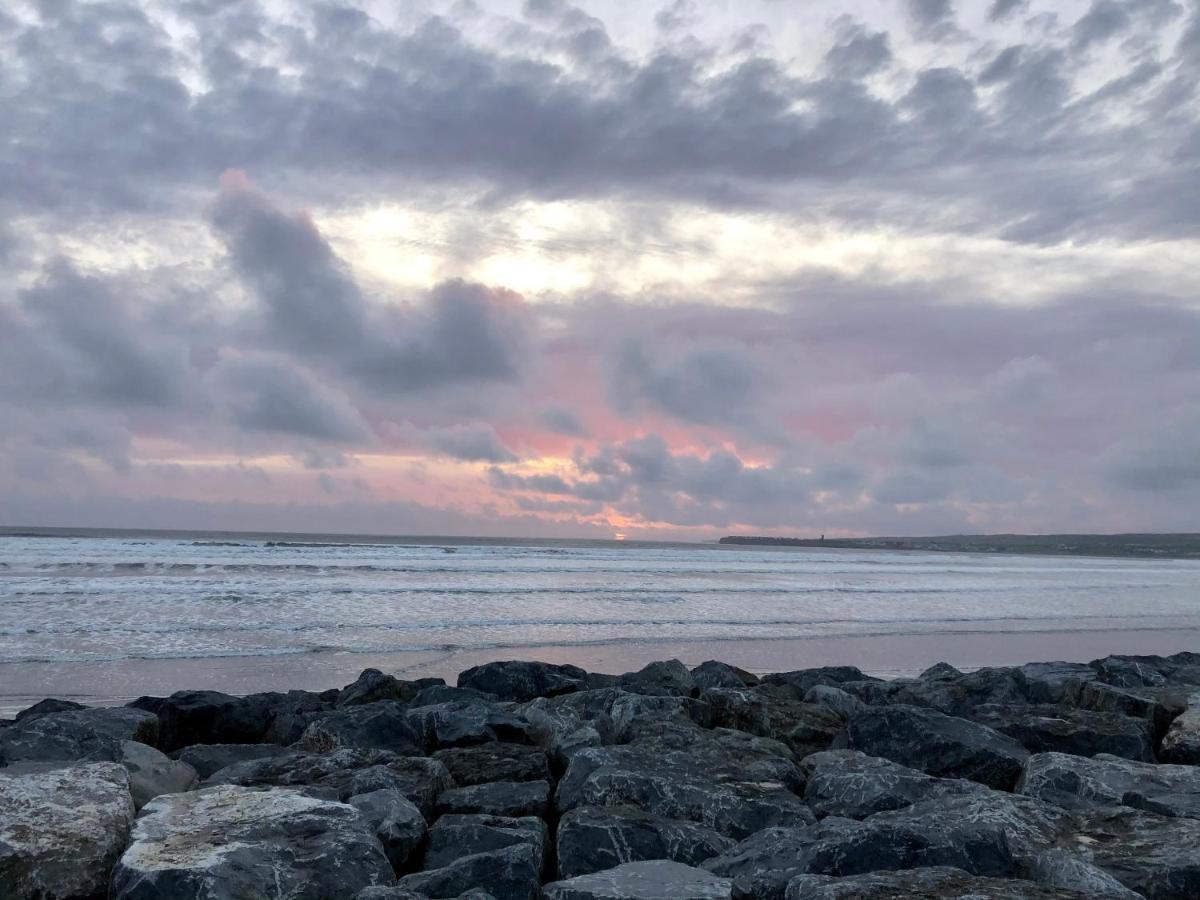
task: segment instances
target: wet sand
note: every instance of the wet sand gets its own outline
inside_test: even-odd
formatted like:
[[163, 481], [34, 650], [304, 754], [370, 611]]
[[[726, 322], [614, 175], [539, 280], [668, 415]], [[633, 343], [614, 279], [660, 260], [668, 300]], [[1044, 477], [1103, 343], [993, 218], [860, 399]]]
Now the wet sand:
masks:
[[459, 671], [495, 659], [525, 659], [576, 665], [593, 672], [618, 673], [634, 670], [654, 660], [677, 658], [691, 666], [712, 658], [761, 673], [830, 665], [855, 665], [869, 673], [886, 677], [913, 675], [940, 660], [964, 669], [1048, 660], [1083, 662], [1110, 654], [1167, 654], [1200, 649], [1200, 628], [996, 633], [955, 633], [683, 642], [630, 641], [585, 645], [369, 654], [318, 652], [284, 656], [69, 663], [0, 663], [0, 717], [8, 716], [48, 696], [101, 705], [123, 703], [145, 694], [162, 695], [185, 689], [216, 690], [234, 694], [287, 689], [322, 690], [347, 685], [364, 668], [373, 667], [407, 678], [437, 676], [453, 683]]

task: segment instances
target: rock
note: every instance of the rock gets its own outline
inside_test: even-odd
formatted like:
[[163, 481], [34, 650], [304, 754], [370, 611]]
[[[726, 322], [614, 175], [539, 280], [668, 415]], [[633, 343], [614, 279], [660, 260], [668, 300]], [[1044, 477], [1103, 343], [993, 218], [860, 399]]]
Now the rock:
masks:
[[519, 717], [491, 703], [479, 699], [438, 704], [407, 710], [407, 721], [413, 732], [418, 735], [422, 746], [429, 751], [451, 747], [467, 746], [496, 741], [515, 743], [534, 743], [531, 726]]
[[443, 868], [464, 857], [499, 850], [519, 844], [528, 844], [534, 848], [538, 859], [545, 861], [549, 844], [548, 829], [545, 822], [535, 817], [516, 818], [481, 815], [450, 815], [441, 816], [430, 830], [424, 862], [424, 869]]
[[1069, 699], [1075, 706], [1096, 712], [1117, 713], [1147, 720], [1152, 724], [1153, 734], [1156, 741], [1163, 737], [1174, 718], [1186, 710], [1186, 698], [1140, 688], [1123, 688], [1096, 681], [1078, 684], [1075, 695]]
[[825, 706], [803, 702], [792, 698], [787, 690], [717, 688], [704, 691], [701, 699], [711, 706], [713, 723], [718, 726], [772, 738], [786, 743], [798, 759], [828, 747], [845, 726], [844, 717]]
[[918, 677], [919, 680], [954, 679], [961, 678], [964, 674], [963, 672], [947, 662], [941, 661], [929, 667], [920, 673]]
[[498, 699], [493, 695], [466, 688], [449, 686], [442, 684], [427, 687], [418, 692], [414, 698], [408, 702], [408, 707], [412, 709], [439, 704], [463, 701], [482, 701], [494, 702]]
[[731, 882], [703, 870], [668, 860], [657, 860], [626, 863], [617, 867], [548, 884], [543, 889], [544, 900], [729, 900], [731, 896]]
[[1026, 691], [1029, 702], [1036, 704], [1061, 704], [1071, 692], [1077, 689], [1078, 683], [1097, 680], [1097, 675], [1094, 669], [1085, 663], [1055, 662], [1029, 663], [1016, 668], [1026, 680]]
[[300, 738], [299, 745], [308, 752], [323, 753], [342, 748], [383, 749], [403, 755], [420, 755], [424, 753], [424, 742], [420, 733], [410, 723], [407, 708], [401, 702], [380, 700], [363, 706], [351, 706], [321, 715], [310, 722]]
[[820, 684], [838, 686], [849, 682], [864, 683], [880, 683], [880, 680], [866, 675], [854, 666], [832, 666], [769, 674], [762, 679], [762, 684], [788, 689], [795, 700], [800, 700], [812, 688]]
[[427, 896], [396, 886], [374, 886], [363, 889], [354, 895], [354, 900], [428, 900]]
[[1166, 684], [1166, 678], [1162, 673], [1132, 657], [1110, 656], [1103, 659], [1093, 661], [1090, 665], [1097, 673], [1100, 680], [1113, 686], [1130, 688], [1135, 687], [1159, 687]]
[[660, 859], [666, 859], [693, 866], [730, 849], [735, 842], [711, 829], [691, 822], [659, 818], [634, 807], [616, 807], [610, 808], [582, 807], [570, 811], [561, 818], [557, 834], [558, 876], [563, 879], [611, 868], [624, 863]]
[[1057, 753], [1032, 755], [1017, 789], [1023, 794], [1070, 809], [1081, 809], [1098, 806], [1126, 806], [1172, 817], [1200, 818], [1200, 769], [1193, 766], [1143, 763], [1107, 755], [1087, 758]]
[[421, 845], [426, 833], [426, 821], [420, 810], [397, 789], [382, 789], [349, 797], [348, 803], [357, 809], [379, 840], [396, 874], [404, 872], [415, 852]]
[[432, 818], [436, 797], [453, 785], [446, 767], [436, 760], [420, 757], [403, 757], [384, 750], [344, 749], [322, 755], [298, 751], [234, 764], [216, 772], [205, 781], [205, 785], [277, 786], [301, 788], [310, 795], [340, 800], [381, 789], [396, 788], [428, 818]]
[[148, 713], [124, 708], [89, 708], [28, 716], [0, 731], [0, 766], [28, 760], [37, 762], [118, 761], [121, 755], [121, 741], [133, 740], [154, 744], [157, 734], [157, 719]]
[[1086, 811], [1079, 815], [1076, 845], [1091, 856], [1091, 863], [1104, 870], [1129, 889], [1151, 900], [1181, 900], [1200, 896], [1200, 820], [1171, 818], [1128, 808], [1107, 808]]
[[526, 782], [498, 782], [451, 789], [443, 792], [437, 799], [436, 809], [439, 815], [448, 813], [475, 814], [508, 817], [545, 816], [549, 810], [551, 785], [545, 781]]
[[708, 703], [683, 696], [621, 693], [613, 701], [607, 713], [607, 721], [604, 730], [613, 742], [628, 743], [646, 735], [658, 735], [666, 725], [681, 726], [689, 731], [694, 726], [711, 727], [714, 722], [712, 708]]
[[1049, 705], [1013, 706], [986, 705], [975, 709], [970, 718], [1013, 738], [1032, 753], [1059, 752], [1087, 756], [1106, 753], [1134, 760], [1154, 761], [1152, 722], [1114, 712], [1100, 712]]
[[908, 706], [889, 706], [869, 709], [850, 720], [845, 730], [834, 742], [834, 748], [856, 749], [873, 756], [880, 756], [939, 777], [963, 777], [1003, 790], [1012, 790], [1030, 753], [1016, 741], [982, 725], [929, 710]]
[[414, 682], [404, 681], [383, 673], [377, 669], [370, 668], [363, 671], [354, 682], [340, 690], [334, 705], [339, 708], [373, 703], [383, 700], [407, 702], [411, 700], [423, 689], [444, 684], [443, 679], [424, 679]]
[[901, 809], [926, 800], [974, 794], [987, 791], [986, 787], [970, 780], [937, 778], [890, 761], [851, 750], [834, 750], [814, 754], [803, 761], [802, 766], [808, 773], [804, 797], [809, 806], [818, 817], [835, 815], [855, 819], [862, 819], [879, 812]]
[[235, 763], [278, 755], [289, 751], [279, 745], [271, 744], [201, 744], [189, 746], [173, 752], [170, 756], [193, 767], [201, 779], [207, 778], [217, 771]]
[[134, 741], [122, 741], [120, 761], [129, 774], [129, 786], [136, 808], [140, 809], [158, 795], [185, 792], [195, 788], [199, 780], [196, 770], [187, 763], [171, 759], [153, 747]]
[[44, 773], [15, 776], [0, 773], [0, 896], [7, 898], [38, 898], [42, 900], [105, 897], [109, 874], [125, 846], [135, 812], [125, 768], [107, 761], [62, 768]]
[[445, 866], [408, 875], [401, 879], [398, 885], [432, 898], [455, 898], [467, 891], [482, 887], [497, 900], [535, 900], [539, 895], [540, 878], [543, 862], [536, 847], [529, 843], [520, 842], [497, 850], [460, 857]]
[[46, 714], [87, 709], [85, 705], [72, 701], [51, 698], [47, 698], [17, 713], [13, 722], [20, 722], [26, 719]]
[[549, 781], [551, 777], [547, 756], [544, 750], [538, 747], [502, 742], [494, 742], [475, 746], [440, 750], [434, 753], [433, 757], [444, 764], [460, 787], [499, 781]]
[[794, 792], [802, 787], [802, 778], [792, 761], [773, 754], [760, 740], [745, 735], [730, 739], [696, 730], [675, 750], [652, 742], [627, 745], [578, 749], [571, 754], [569, 766], [558, 787], [555, 805], [563, 813], [582, 806], [635, 806], [661, 818], [691, 821], [737, 839], [772, 825], [812, 821], [813, 815]]
[[1022, 862], [1022, 873], [1032, 881], [1043, 887], [1077, 892], [1084, 897], [1100, 900], [1138, 900], [1141, 896], [1125, 887], [1110, 874], [1086, 861], [1074, 853], [1065, 849], [1048, 849]]
[[520, 661], [498, 661], [468, 669], [458, 676], [457, 685], [461, 688], [469, 688], [496, 696], [499, 700], [525, 702], [540, 697], [548, 697], [587, 689], [589, 685], [588, 673], [576, 666]]
[[822, 875], [801, 875], [789, 881], [784, 897], [788, 900], [893, 900], [900, 897], [933, 900], [941, 898], [961, 898], [965, 900], [1092, 900], [1096, 895], [1040, 886], [1029, 881], [976, 876], [952, 867], [927, 867], [894, 872], [877, 872], [840, 878]]
[[993, 822], [950, 821], [924, 818], [898, 821], [857, 821], [827, 819], [818, 824], [800, 828], [769, 828], [752, 835], [728, 852], [704, 863], [704, 867], [718, 875], [734, 879], [734, 896], [770, 900], [782, 900], [789, 882], [798, 875], [815, 874], [850, 876], [882, 869], [915, 869], [932, 866], [952, 866], [977, 875], [1002, 876], [1010, 874], [1015, 864], [1003, 827]]
[[862, 701], [850, 694], [838, 688], [828, 685], [816, 685], [807, 692], [803, 699], [804, 703], [824, 707], [844, 719], [848, 719], [862, 711], [866, 708]]
[[351, 895], [373, 884], [392, 884], [394, 875], [379, 843], [358, 812], [348, 805], [318, 799], [289, 789], [255, 789], [221, 786], [190, 793], [161, 796], [146, 806], [134, 827], [131, 842], [112, 874], [111, 900], [262, 897], [321, 898]]
[[1192, 765], [1200, 765], [1200, 691], [1189, 695], [1185, 711], [1173, 720], [1166, 733], [1159, 750], [1159, 757], [1163, 762]]
[[608, 688], [583, 691], [549, 698], [539, 698], [517, 707], [514, 712], [529, 723], [533, 740], [548, 751], [553, 764], [561, 768], [565, 766], [572, 750], [582, 747], [599, 746], [613, 741], [611, 720], [608, 714], [616, 700], [627, 695], [620, 690]]
[[168, 753], [193, 744], [242, 743], [271, 743], [290, 744], [298, 739], [312, 714], [328, 710], [332, 704], [320, 695], [302, 691], [282, 693], [270, 692], [238, 697], [213, 691], [180, 691], [167, 698], [142, 697], [128, 705], [154, 713], [160, 722], [159, 748]]
[[619, 687], [627, 692], [655, 696], [693, 697], [699, 692], [691, 673], [683, 663], [676, 659], [654, 662], [635, 672], [621, 675], [618, 680]]
[[691, 670], [691, 676], [696, 688], [701, 691], [711, 688], [722, 687], [738, 688], [756, 686], [760, 681], [758, 676], [739, 668], [717, 661], [706, 661]]

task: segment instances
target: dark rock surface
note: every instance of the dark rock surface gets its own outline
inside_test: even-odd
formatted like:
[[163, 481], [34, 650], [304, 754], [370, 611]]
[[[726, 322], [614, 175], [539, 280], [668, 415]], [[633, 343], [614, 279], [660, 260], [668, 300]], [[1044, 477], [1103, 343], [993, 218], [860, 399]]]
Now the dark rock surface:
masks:
[[975, 876], [953, 867], [928, 867], [894, 872], [879, 872], [840, 878], [821, 875], [801, 875], [789, 882], [784, 897], [788, 900], [893, 900], [897, 898], [911, 898], [915, 900], [1012, 900], [1096, 900], [1096, 895], [1037, 885], [1029, 881]]
[[278, 755], [288, 752], [283, 746], [272, 744], [196, 744], [173, 752], [170, 756], [192, 766], [200, 778], [204, 779], [221, 769], [236, 763]]
[[1012, 790], [1030, 753], [1015, 740], [977, 723], [917, 707], [900, 705], [869, 709], [853, 718], [834, 742], [834, 747], [859, 750], [870, 755], [883, 757], [936, 776], [966, 778], [1000, 790]]
[[[496, 662], [465, 671], [454, 688], [437, 679], [408, 680], [371, 668], [342, 689], [233, 695], [191, 690], [114, 709], [80, 708], [70, 701], [44, 700], [0, 725], [0, 897], [160, 898], [345, 897], [361, 900], [509, 900], [734, 898], [1094, 898], [1200, 898], [1200, 653], [961, 670], [942, 662], [914, 678], [879, 680], [849, 666], [802, 669], [762, 677], [712, 660], [693, 669], [673, 659], [622, 675], [596, 675], [571, 666], [524, 662]], [[115, 863], [133, 824], [133, 841]]]
[[477, 814], [508, 817], [545, 816], [549, 813], [551, 785], [545, 781], [529, 781], [525, 782], [496, 782], [451, 789], [444, 792], [437, 799], [436, 807], [438, 814], [458, 813], [463, 814]]
[[549, 781], [551, 777], [548, 758], [544, 750], [538, 747], [502, 742], [494, 742], [476, 746], [439, 750], [432, 756], [445, 765], [459, 787], [498, 781]]
[[1104, 806], [1126, 806], [1173, 817], [1200, 818], [1200, 768], [1182, 765], [1141, 763], [1117, 757], [1103, 755], [1089, 759], [1063, 754], [1047, 753], [1031, 756], [1019, 786], [1020, 793], [1071, 809]]
[[862, 819], [879, 812], [901, 809], [926, 800], [975, 794], [988, 791], [983, 785], [964, 779], [942, 779], [890, 761], [851, 750], [832, 750], [814, 754], [801, 762], [807, 776], [804, 798], [813, 811], [819, 818], [832, 815], [856, 819]]
[[543, 894], [545, 900], [728, 900], [731, 896], [731, 882], [727, 879], [717, 877], [706, 871], [667, 860], [628, 863], [606, 870], [546, 885]]
[[629, 862], [664, 859], [695, 866], [730, 849], [736, 842], [711, 829], [692, 822], [660, 818], [635, 807], [580, 807], [565, 814], [559, 823], [557, 834], [558, 877], [565, 879], [610, 868]]
[[129, 845], [112, 873], [111, 900], [218, 900], [251, 897], [325, 898], [351, 895], [373, 884], [393, 884], [394, 876], [382, 847], [358, 812], [348, 805], [313, 798], [296, 791], [277, 788], [257, 790], [230, 786], [221, 786], [199, 791], [160, 797], [148, 804], [134, 826]]

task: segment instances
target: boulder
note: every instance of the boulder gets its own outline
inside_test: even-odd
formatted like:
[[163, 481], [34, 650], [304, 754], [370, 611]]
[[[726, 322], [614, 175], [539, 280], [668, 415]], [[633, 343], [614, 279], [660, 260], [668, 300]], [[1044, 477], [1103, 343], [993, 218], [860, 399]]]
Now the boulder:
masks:
[[433, 757], [444, 764], [460, 787], [499, 781], [550, 781], [551, 775], [546, 752], [539, 747], [503, 742], [492, 742], [475, 746], [440, 750], [434, 753]]
[[803, 760], [801, 767], [808, 773], [804, 796], [809, 806], [818, 817], [833, 816], [862, 819], [879, 812], [901, 809], [926, 800], [975, 794], [988, 791], [986, 787], [970, 780], [937, 778], [882, 758], [874, 757], [852, 750], [833, 750], [814, 754]]
[[876, 872], [839, 878], [823, 875], [800, 875], [788, 882], [784, 897], [788, 900], [893, 900], [897, 898], [962, 898], [966, 900], [1092, 900], [1098, 895], [1042, 886], [1023, 880], [975, 876], [957, 868], [937, 866], [899, 871]]
[[302, 691], [270, 692], [238, 697], [214, 691], [180, 691], [166, 698], [142, 697], [128, 705], [154, 713], [160, 722], [159, 748], [168, 753], [193, 744], [240, 743], [271, 743], [290, 744], [298, 739], [312, 714], [328, 710], [333, 704], [326, 696]]
[[1091, 857], [1091, 863], [1107, 872], [1127, 888], [1151, 900], [1181, 900], [1200, 896], [1200, 820], [1171, 818], [1128, 808], [1111, 807], [1085, 811], [1078, 815], [1076, 845]]
[[356, 680], [339, 691], [334, 705], [339, 708], [373, 703], [383, 700], [409, 702], [423, 689], [444, 684], [443, 679], [422, 679], [415, 682], [403, 681], [372, 667], [363, 671]]
[[1154, 760], [1153, 727], [1150, 721], [1114, 712], [1099, 712], [1051, 705], [1013, 706], [985, 705], [973, 711], [971, 719], [1013, 738], [1032, 753], [1057, 752], [1088, 756], [1104, 753], [1149, 762]]
[[406, 870], [415, 852], [421, 845], [426, 833], [426, 821], [420, 810], [397, 789], [382, 789], [349, 797], [348, 803], [357, 809], [379, 840], [395, 872], [399, 874]]
[[135, 813], [127, 772], [122, 766], [107, 761], [63, 768], [42, 773], [13, 776], [0, 772], [0, 897], [58, 900], [105, 897], [109, 874], [125, 846]]
[[815, 874], [843, 876], [856, 875], [883, 869], [914, 869], [932, 866], [952, 866], [977, 875], [1008, 876], [1015, 866], [1003, 825], [994, 823], [924, 818], [893, 821], [827, 819], [815, 825], [798, 828], [768, 828], [747, 838], [728, 852], [705, 862], [703, 867], [718, 875], [734, 879], [734, 896], [770, 900], [783, 900], [789, 882], [798, 875]]
[[492, 703], [477, 699], [466, 701], [457, 701], [413, 708], [407, 710], [407, 721], [414, 734], [419, 736], [420, 746], [429, 751], [453, 747], [468, 746], [497, 741], [516, 743], [534, 743], [532, 729], [528, 722]]
[[451, 813], [464, 814], [476, 814], [507, 817], [544, 816], [549, 812], [551, 785], [545, 781], [525, 782], [499, 782], [475, 785], [447, 790], [438, 797], [436, 807], [439, 815]]
[[649, 664], [637, 672], [627, 673], [619, 676], [617, 684], [622, 689], [631, 693], [655, 696], [693, 697], [699, 692], [691, 673], [683, 663], [675, 659], [665, 661], [658, 661]]
[[625, 863], [617, 867], [548, 884], [543, 889], [544, 900], [728, 900], [732, 897], [730, 880], [715, 876], [709, 872], [669, 860], [655, 860]]
[[196, 770], [187, 763], [171, 759], [153, 747], [134, 741], [122, 741], [119, 761], [126, 769], [129, 775], [130, 790], [137, 809], [141, 809], [148, 802], [159, 795], [178, 793], [191, 790], [196, 787], [199, 779]]
[[689, 731], [694, 726], [710, 727], [714, 724], [713, 711], [709, 703], [683, 696], [620, 693], [614, 699], [607, 713], [603, 729], [613, 742], [626, 743], [634, 741], [643, 736], [652, 736], [660, 734], [664, 726], [681, 726]]
[[207, 778], [217, 771], [235, 763], [278, 755], [289, 751], [280, 745], [270, 744], [201, 744], [189, 746], [173, 752], [170, 756], [193, 767], [201, 779]]
[[1057, 753], [1032, 755], [1017, 789], [1023, 794], [1070, 809], [1081, 809], [1098, 806], [1127, 806], [1171, 817], [1200, 818], [1200, 769], [1193, 766], [1143, 763], [1107, 755], [1086, 758]]
[[493, 695], [504, 701], [526, 702], [539, 697], [548, 697], [587, 689], [590, 685], [588, 673], [575, 666], [522, 661], [498, 661], [470, 668], [459, 674], [457, 681], [458, 687], [471, 689]]
[[154, 745], [157, 735], [157, 719], [144, 711], [119, 708], [92, 708], [45, 713], [28, 716], [0, 731], [0, 767], [22, 761], [49, 762], [116, 761], [121, 757], [121, 741], [137, 741]]
[[342, 749], [329, 754], [315, 754], [299, 751], [237, 763], [220, 770], [205, 780], [204, 785], [226, 784], [257, 787], [276, 786], [299, 788], [310, 795], [343, 801], [354, 795], [395, 787], [427, 817], [431, 818], [437, 796], [452, 786], [450, 774], [439, 761], [421, 757], [403, 757], [384, 750]]
[[407, 708], [401, 702], [380, 700], [366, 705], [351, 706], [321, 715], [310, 722], [300, 738], [299, 745], [308, 752], [323, 753], [342, 748], [382, 749], [405, 755], [420, 755], [424, 753], [424, 742], [422, 736], [411, 724], [407, 714]]
[[819, 684], [839, 686], [849, 682], [862, 683], [882, 683], [880, 680], [866, 675], [854, 666], [831, 666], [769, 674], [761, 678], [762, 684], [783, 688], [790, 692], [794, 699], [801, 700], [808, 691]]
[[1083, 896], [1097, 900], [1139, 900], [1141, 895], [1129, 890], [1110, 874], [1089, 862], [1076, 852], [1061, 848], [1055, 848], [1042, 851], [1022, 861], [1021, 874], [1044, 888], [1054, 888], [1069, 892], [1077, 892]]
[[499, 849], [460, 857], [444, 866], [411, 874], [400, 879], [399, 886], [416, 892], [434, 900], [441, 898], [456, 898], [470, 890], [483, 888], [497, 900], [534, 900], [538, 897], [543, 860], [534, 844], [519, 842]]
[[182, 900], [186, 898], [289, 897], [297, 900], [349, 896], [372, 884], [392, 884], [394, 877], [388, 860], [368, 825], [353, 807], [308, 796], [293, 790], [220, 786], [189, 793], [161, 796], [147, 805], [135, 824], [130, 843], [113, 872], [110, 896], [113, 900]]
[[804, 695], [803, 703], [824, 707], [844, 719], [848, 719], [863, 711], [866, 707], [862, 701], [843, 690], [829, 685], [820, 684], [813, 687]]
[[793, 698], [789, 690], [764, 686], [757, 689], [716, 688], [705, 691], [700, 698], [711, 707], [713, 724], [775, 739], [787, 744], [798, 759], [828, 747], [846, 724], [843, 716], [822, 705], [804, 702]]
[[1118, 687], [1098, 681], [1079, 683], [1069, 702], [1080, 708], [1097, 712], [1116, 713], [1147, 720], [1151, 724], [1155, 742], [1162, 739], [1174, 718], [1186, 710], [1186, 696], [1174, 694], [1170, 691], [1156, 691], [1151, 689]]
[[495, 851], [519, 844], [527, 844], [535, 849], [537, 857], [544, 862], [549, 848], [549, 838], [547, 824], [538, 817], [505, 817], [482, 815], [463, 815], [449, 814], [439, 818], [430, 830], [423, 868], [428, 870], [446, 867], [462, 857]]
[[87, 709], [86, 705], [71, 701], [52, 698], [46, 698], [17, 713], [13, 722], [20, 722], [26, 719], [42, 715], [53, 713]]
[[794, 791], [802, 788], [802, 779], [793, 762], [770, 752], [770, 744], [746, 735], [731, 739], [697, 730], [675, 750], [653, 742], [575, 750], [556, 793], [556, 807], [563, 813], [582, 806], [634, 806], [658, 817], [696, 822], [727, 836], [739, 839], [768, 826], [813, 821], [813, 816]]
[[730, 849], [735, 842], [711, 829], [692, 822], [660, 818], [634, 807], [581, 807], [566, 813], [559, 823], [557, 835], [558, 875], [563, 879], [611, 868], [624, 863], [660, 859], [666, 859], [693, 866]]
[[834, 747], [859, 750], [869, 755], [880, 756], [936, 776], [967, 778], [1000, 790], [1012, 790], [1029, 755], [1028, 751], [1013, 739], [974, 722], [911, 706], [890, 706], [869, 709], [851, 719], [844, 730], [834, 742]]
[[1110, 656], [1103, 659], [1093, 661], [1090, 665], [1096, 672], [1099, 680], [1114, 686], [1130, 688], [1139, 687], [1160, 687], [1166, 684], [1167, 678], [1159, 671], [1148, 664], [1141, 662], [1136, 657]]
[[484, 701], [495, 702], [498, 698], [493, 695], [467, 688], [457, 687], [441, 684], [428, 686], [417, 693], [408, 703], [409, 708], [414, 709], [425, 706], [462, 701]]
[[396, 886], [371, 886], [363, 889], [353, 896], [354, 900], [428, 900], [427, 896]]
[[698, 690], [702, 691], [710, 688], [723, 687], [739, 688], [744, 687], [753, 687], [761, 681], [756, 675], [745, 670], [717, 661], [706, 661], [691, 670], [692, 680]]
[[1164, 737], [1159, 750], [1159, 757], [1163, 762], [1192, 765], [1200, 765], [1200, 692], [1189, 694], [1186, 710], [1173, 720]]

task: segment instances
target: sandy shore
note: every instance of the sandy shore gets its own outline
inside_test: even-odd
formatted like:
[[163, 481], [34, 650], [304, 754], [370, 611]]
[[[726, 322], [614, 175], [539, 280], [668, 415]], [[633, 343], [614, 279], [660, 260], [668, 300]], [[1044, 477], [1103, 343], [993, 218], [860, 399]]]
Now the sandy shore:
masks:
[[690, 667], [713, 658], [760, 673], [830, 665], [852, 664], [871, 674], [886, 676], [912, 675], [940, 660], [964, 669], [1047, 660], [1082, 662], [1112, 654], [1170, 654], [1200, 647], [1200, 629], [995, 633], [959, 633], [690, 642], [646, 641], [564, 646], [545, 646], [476, 650], [446, 650], [387, 654], [313, 653], [284, 656], [210, 659], [136, 660], [87, 663], [38, 663], [0, 664], [0, 716], [9, 716], [39, 700], [51, 696], [92, 704], [122, 703], [144, 694], [164, 695], [183, 689], [207, 689], [239, 694], [268, 690], [323, 690], [348, 684], [365, 668], [374, 667], [409, 679], [436, 675], [452, 683], [461, 670], [495, 659], [524, 659], [577, 665], [591, 672], [616, 673], [635, 670], [654, 660], [678, 658]]

